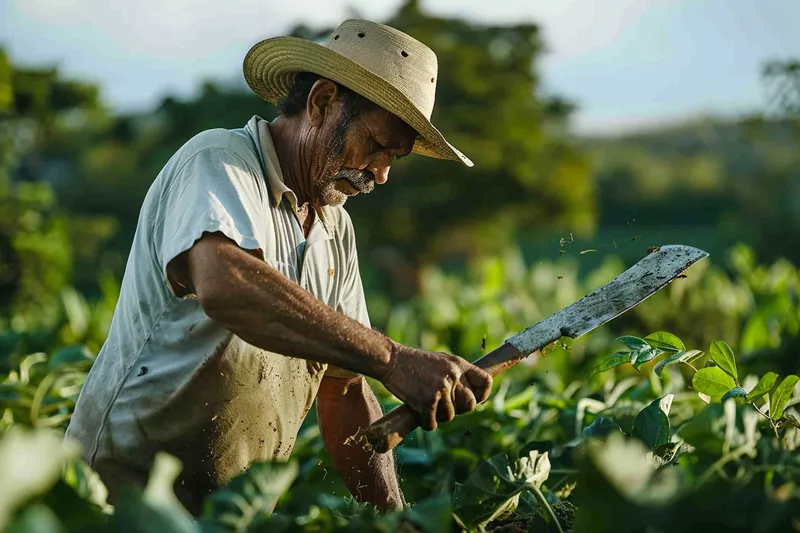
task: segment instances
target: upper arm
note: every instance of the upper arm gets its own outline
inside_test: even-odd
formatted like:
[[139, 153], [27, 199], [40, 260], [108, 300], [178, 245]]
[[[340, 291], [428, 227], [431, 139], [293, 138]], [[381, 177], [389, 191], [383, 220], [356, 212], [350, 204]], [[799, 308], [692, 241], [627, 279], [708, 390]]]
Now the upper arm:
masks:
[[154, 250], [165, 282], [170, 291], [178, 297], [195, 293], [197, 282], [189, 264], [213, 267], [219, 256], [220, 247], [235, 245], [240, 249], [262, 259], [265, 234], [265, 222], [263, 181], [242, 158], [228, 149], [215, 147], [204, 149], [193, 155], [174, 172], [160, 202], [153, 234]]

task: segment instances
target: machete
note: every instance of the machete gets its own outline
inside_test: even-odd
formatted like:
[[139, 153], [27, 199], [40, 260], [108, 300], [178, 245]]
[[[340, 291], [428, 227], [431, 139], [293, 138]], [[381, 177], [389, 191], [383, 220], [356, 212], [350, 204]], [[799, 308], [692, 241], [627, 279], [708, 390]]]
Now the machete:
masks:
[[[606, 284], [567, 307], [506, 340], [504, 344], [473, 363], [494, 377], [515, 365], [523, 359], [563, 337], [577, 338], [608, 322], [641, 302], [664, 287], [698, 261], [709, 256], [707, 252], [693, 247], [681, 245], [665, 245], [651, 250], [643, 259]], [[419, 426], [417, 413], [405, 403], [370, 425], [363, 434], [372, 450], [381, 453], [386, 453], [402, 441], [404, 437]]]

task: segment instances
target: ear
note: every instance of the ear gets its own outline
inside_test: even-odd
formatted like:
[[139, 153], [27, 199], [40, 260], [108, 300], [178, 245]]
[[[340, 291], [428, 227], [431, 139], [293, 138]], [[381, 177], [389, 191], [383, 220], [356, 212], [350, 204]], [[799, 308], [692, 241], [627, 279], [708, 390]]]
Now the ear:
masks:
[[327, 113], [332, 109], [332, 104], [338, 99], [338, 89], [336, 84], [330, 80], [323, 78], [316, 81], [309, 92], [309, 96], [307, 100], [307, 115], [312, 126], [317, 127], [321, 126]]

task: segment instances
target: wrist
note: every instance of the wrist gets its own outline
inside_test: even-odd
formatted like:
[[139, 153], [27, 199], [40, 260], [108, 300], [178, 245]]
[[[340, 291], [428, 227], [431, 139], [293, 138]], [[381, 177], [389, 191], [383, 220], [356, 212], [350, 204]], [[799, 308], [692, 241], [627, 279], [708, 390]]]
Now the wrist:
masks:
[[386, 337], [386, 344], [388, 357], [386, 358], [377, 365], [376, 378], [385, 385], [390, 382], [396, 370], [399, 359], [402, 357], [401, 353], [404, 346], [388, 337]]

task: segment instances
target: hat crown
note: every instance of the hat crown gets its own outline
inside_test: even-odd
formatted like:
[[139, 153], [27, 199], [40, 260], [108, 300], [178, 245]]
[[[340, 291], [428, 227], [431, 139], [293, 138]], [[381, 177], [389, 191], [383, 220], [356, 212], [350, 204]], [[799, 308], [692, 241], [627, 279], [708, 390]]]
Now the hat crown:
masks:
[[438, 61], [434, 52], [424, 44], [399, 30], [385, 25], [365, 20], [350, 19], [343, 22], [329, 37], [324, 46], [349, 59], [378, 76], [397, 89], [429, 120], [433, 111], [438, 71]]

